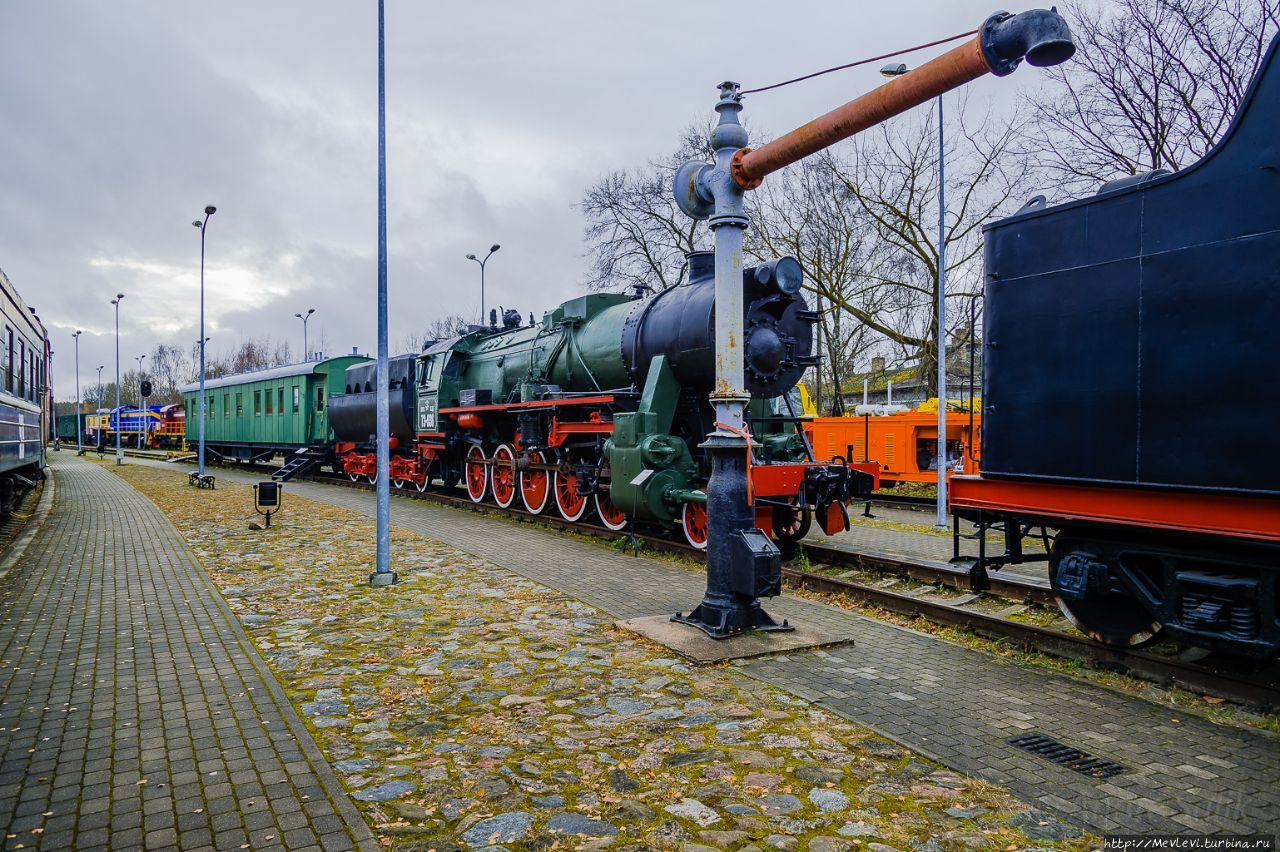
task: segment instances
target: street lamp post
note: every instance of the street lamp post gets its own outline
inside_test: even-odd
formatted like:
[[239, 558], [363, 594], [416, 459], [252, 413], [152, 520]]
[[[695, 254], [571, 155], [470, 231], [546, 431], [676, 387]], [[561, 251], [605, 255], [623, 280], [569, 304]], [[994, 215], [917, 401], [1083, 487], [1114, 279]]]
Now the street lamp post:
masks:
[[[938, 246], [938, 282], [936, 312], [937, 329], [935, 342], [937, 367], [937, 491], [935, 527], [940, 530], [948, 529], [946, 425], [946, 365], [945, 308], [946, 267], [945, 222], [946, 207], [945, 198], [945, 163], [943, 98], [940, 94], [936, 99], [938, 118], [938, 177], [939, 183]], [[904, 63], [892, 63], [881, 68], [881, 74], [888, 77], [896, 77], [906, 74], [910, 70]]]
[[143, 414], [143, 405], [144, 399], [141, 392], [141, 383], [144, 377], [142, 362], [147, 355], [135, 356], [135, 358], [138, 363], [138, 392], [137, 415], [139, 422], [138, 434], [137, 439], [138, 449], [143, 449], [143, 437], [147, 420]]
[[205, 473], [205, 424], [206, 419], [205, 366], [205, 344], [208, 338], [205, 337], [204, 294], [205, 236], [209, 217], [216, 212], [216, 207], [209, 205], [205, 208], [205, 217], [203, 221], [197, 220], [191, 223], [201, 231], [200, 296], [200, 333], [199, 356], [199, 393], [200, 399], [198, 433], [198, 481], [203, 485]]
[[478, 263], [481, 269], [481, 314], [480, 319], [482, 326], [485, 321], [485, 266], [488, 260], [494, 253], [500, 249], [500, 245], [495, 243], [491, 247], [488, 254], [481, 260], [474, 254], [467, 254], [466, 258]]
[[124, 294], [117, 294], [116, 298], [111, 303], [115, 308], [115, 368], [116, 403], [115, 407], [116, 423], [116, 466], [123, 465], [123, 455], [121, 442], [120, 387], [119, 329], [119, 303], [124, 298]]
[[315, 312], [315, 308], [308, 308], [305, 314], [301, 313], [295, 313], [295, 317], [302, 319], [304, 330], [304, 353], [303, 362], [309, 361], [309, 349], [307, 339], [307, 324], [310, 316]]
[[377, 287], [377, 355], [375, 413], [377, 482], [376, 487], [376, 533], [375, 570], [367, 578], [371, 586], [383, 587], [395, 584], [398, 576], [390, 568], [389, 445], [390, 433], [388, 326], [388, 268], [386, 190], [387, 176], [386, 153], [385, 90], [385, 29], [384, 0], [378, 0], [378, 260]]
[[76, 414], [77, 432], [77, 454], [83, 454], [82, 435], [83, 434], [81, 412], [82, 407], [79, 380], [79, 338], [82, 334], [82, 330], [77, 330], [73, 336], [75, 340], [75, 360], [76, 392], [77, 398], [76, 402], [77, 408]]

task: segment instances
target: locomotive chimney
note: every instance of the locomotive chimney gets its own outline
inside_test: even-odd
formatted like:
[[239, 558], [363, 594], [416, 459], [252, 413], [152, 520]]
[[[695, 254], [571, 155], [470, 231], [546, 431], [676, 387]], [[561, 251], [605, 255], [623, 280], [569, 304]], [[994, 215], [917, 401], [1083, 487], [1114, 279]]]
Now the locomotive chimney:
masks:
[[688, 263], [688, 281], [693, 283], [713, 278], [715, 270], [714, 261], [714, 251], [695, 251], [686, 255]]

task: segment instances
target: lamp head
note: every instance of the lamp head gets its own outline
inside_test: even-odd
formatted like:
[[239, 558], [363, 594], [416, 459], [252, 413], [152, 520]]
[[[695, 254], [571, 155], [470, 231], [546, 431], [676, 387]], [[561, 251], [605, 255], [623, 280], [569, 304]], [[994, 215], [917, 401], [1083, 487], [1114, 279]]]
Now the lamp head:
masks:
[[909, 67], [904, 63], [890, 63], [885, 65], [880, 69], [880, 73], [884, 76], [889, 77], [894, 77], [901, 76], [909, 72]]
[[295, 317], [300, 318], [302, 318], [302, 314], [300, 313], [295, 313]]
[[202, 229], [203, 225], [201, 221], [195, 219], [191, 224], [198, 229]]
[[216, 207], [209, 205], [204, 208], [204, 211], [207, 216], [216, 213]]
[[475, 254], [467, 254], [465, 259], [477, 260], [477, 258]]
[[490, 252], [492, 253], [497, 251], [501, 248], [499, 244], [493, 244], [491, 247]]
[[313, 308], [309, 308], [307, 312], [307, 315], [313, 314], [316, 310]]
[[124, 298], [124, 294], [117, 294], [117, 300], [121, 300]]

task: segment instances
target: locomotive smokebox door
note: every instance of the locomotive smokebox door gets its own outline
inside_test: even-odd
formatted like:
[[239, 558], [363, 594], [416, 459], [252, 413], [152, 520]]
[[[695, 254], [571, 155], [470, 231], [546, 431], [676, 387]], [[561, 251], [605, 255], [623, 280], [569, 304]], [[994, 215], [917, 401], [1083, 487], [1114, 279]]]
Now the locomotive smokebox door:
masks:
[[731, 582], [733, 592], [750, 597], [774, 597], [781, 593], [781, 560], [780, 551], [767, 535], [758, 529], [738, 530], [732, 541], [732, 554], [733, 570]]

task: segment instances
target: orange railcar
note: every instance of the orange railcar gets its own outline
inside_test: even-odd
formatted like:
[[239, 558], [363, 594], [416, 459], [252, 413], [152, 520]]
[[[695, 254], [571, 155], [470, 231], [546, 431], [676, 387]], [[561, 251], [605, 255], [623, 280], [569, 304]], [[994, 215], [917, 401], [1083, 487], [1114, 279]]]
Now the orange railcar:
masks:
[[[839, 456], [851, 462], [874, 461], [881, 465], [880, 477], [883, 486], [891, 486], [900, 482], [929, 484], [937, 482], [937, 415], [935, 411], [906, 410], [892, 413], [803, 419], [803, 428], [818, 461], [829, 461]], [[949, 474], [970, 474], [979, 472], [981, 414], [964, 412], [947, 412], [946, 455]]]

